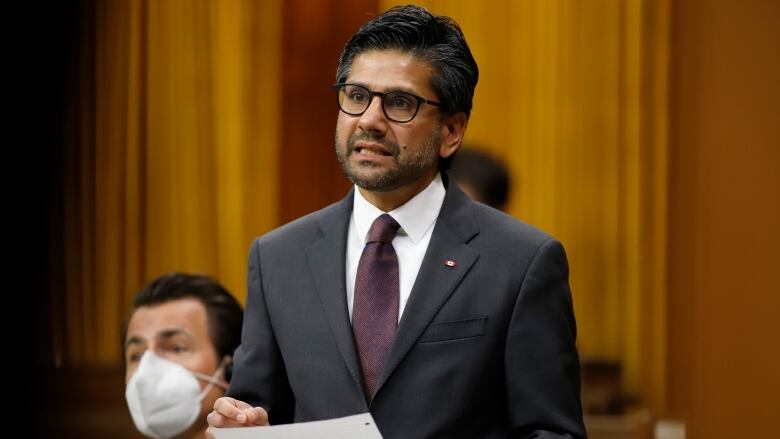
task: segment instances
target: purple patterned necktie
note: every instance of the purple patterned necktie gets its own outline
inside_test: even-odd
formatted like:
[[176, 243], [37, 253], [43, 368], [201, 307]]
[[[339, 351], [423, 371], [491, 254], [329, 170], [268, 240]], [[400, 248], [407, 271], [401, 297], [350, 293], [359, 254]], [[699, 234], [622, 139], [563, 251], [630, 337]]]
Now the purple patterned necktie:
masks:
[[397, 326], [399, 309], [399, 283], [398, 260], [392, 242], [400, 226], [389, 214], [383, 214], [374, 221], [369, 231], [367, 240], [359, 262], [356, 276], [352, 323], [353, 331], [362, 368], [366, 398], [370, 401], [392, 341]]

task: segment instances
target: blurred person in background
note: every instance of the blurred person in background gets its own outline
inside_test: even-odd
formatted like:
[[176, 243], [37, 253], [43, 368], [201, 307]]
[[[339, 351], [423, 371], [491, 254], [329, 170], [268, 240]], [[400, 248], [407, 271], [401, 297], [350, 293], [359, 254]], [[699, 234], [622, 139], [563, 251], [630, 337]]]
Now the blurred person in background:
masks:
[[510, 182], [509, 172], [503, 164], [488, 154], [480, 150], [467, 148], [460, 150], [453, 160], [449, 173], [464, 193], [474, 200], [499, 210], [506, 212], [508, 202]]
[[233, 354], [240, 341], [243, 313], [241, 306], [234, 297], [216, 281], [206, 276], [178, 273], [170, 273], [159, 277], [138, 292], [133, 301], [130, 313], [122, 332], [125, 365], [126, 401], [136, 428], [146, 436], [153, 438], [205, 438], [206, 418], [216, 399], [224, 394], [230, 378]]

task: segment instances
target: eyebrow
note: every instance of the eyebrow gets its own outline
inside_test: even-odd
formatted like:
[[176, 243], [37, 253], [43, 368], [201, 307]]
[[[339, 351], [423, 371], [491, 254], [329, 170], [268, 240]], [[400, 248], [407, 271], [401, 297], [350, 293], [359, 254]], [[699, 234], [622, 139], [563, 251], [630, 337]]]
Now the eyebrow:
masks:
[[155, 337], [159, 340], [163, 340], [172, 338], [179, 335], [184, 336], [189, 339], [193, 339], [190, 333], [182, 329], [169, 329], [163, 331]]
[[143, 338], [136, 336], [132, 336], [126, 341], [124, 347], [126, 352], [130, 347], [132, 345], [141, 345], [145, 344], [145, 340]]
[[[183, 336], [189, 339], [192, 339], [192, 336], [186, 331], [182, 329], [169, 329], [161, 332], [155, 338], [159, 340], [166, 340], [178, 336]], [[125, 351], [133, 345], [142, 345], [146, 344], [145, 340], [141, 337], [137, 336], [131, 336], [125, 343]]]
[[[403, 92], [415, 95], [416, 96], [420, 96], [420, 92], [410, 89], [406, 87], [391, 87], [386, 90], [380, 92], [384, 94], [395, 92]], [[347, 81], [344, 83], [349, 84], [358, 85], [366, 88], [372, 91], [378, 91], [370, 87], [365, 83], [357, 81]]]

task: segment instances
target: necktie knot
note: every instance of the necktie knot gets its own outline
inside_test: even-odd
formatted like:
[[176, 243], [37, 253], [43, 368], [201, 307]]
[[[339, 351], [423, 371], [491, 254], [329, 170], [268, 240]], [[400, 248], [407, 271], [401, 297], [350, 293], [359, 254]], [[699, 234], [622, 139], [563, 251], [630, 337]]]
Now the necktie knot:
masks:
[[368, 234], [366, 244], [373, 242], [378, 242], [391, 243], [400, 227], [397, 221], [388, 214], [382, 214], [373, 222]]

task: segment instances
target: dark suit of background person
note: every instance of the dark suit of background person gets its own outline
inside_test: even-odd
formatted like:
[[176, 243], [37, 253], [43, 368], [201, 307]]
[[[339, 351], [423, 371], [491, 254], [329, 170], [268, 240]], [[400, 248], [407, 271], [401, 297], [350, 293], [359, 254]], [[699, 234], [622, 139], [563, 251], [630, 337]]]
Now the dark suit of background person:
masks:
[[[576, 331], [565, 254], [561, 245], [547, 235], [496, 210], [472, 201], [440, 171], [442, 163], [458, 150], [471, 108], [471, 98], [477, 78], [476, 65], [455, 23], [416, 7], [394, 8], [363, 27], [356, 35], [396, 38], [398, 29], [413, 29], [403, 38], [442, 38], [459, 49], [468, 97], [455, 108], [447, 108], [447, 91], [436, 91], [433, 69], [417, 52], [381, 47], [356, 55], [349, 68], [337, 72], [340, 109], [336, 132], [337, 155], [347, 175], [359, 186], [340, 202], [274, 230], [254, 242], [249, 257], [248, 292], [241, 346], [235, 351], [233, 376], [227, 396], [218, 400], [208, 422], [215, 427], [258, 424], [312, 421], [370, 412], [385, 438], [424, 438], [585, 437], [579, 398], [579, 364], [575, 344]], [[437, 190], [442, 203], [421, 263], [372, 394], [364, 380], [360, 353], [356, 345], [347, 299], [348, 241], [356, 196], [390, 215], [407, 205], [416, 212], [439, 206], [420, 196], [430, 188]], [[420, 104], [404, 117], [395, 111], [416, 98]], [[416, 96], [406, 100], [392, 94], [403, 87]], [[392, 170], [404, 172], [404, 178], [376, 179], [392, 175]], [[409, 164], [416, 153], [424, 163], [417, 167]], [[411, 203], [415, 200], [426, 200], [423, 206]], [[356, 41], [354, 35], [344, 52]]]

